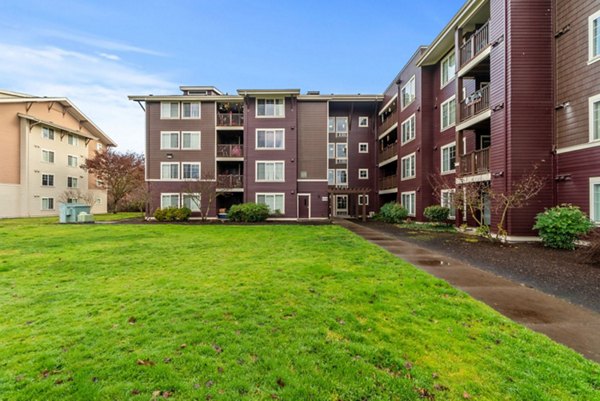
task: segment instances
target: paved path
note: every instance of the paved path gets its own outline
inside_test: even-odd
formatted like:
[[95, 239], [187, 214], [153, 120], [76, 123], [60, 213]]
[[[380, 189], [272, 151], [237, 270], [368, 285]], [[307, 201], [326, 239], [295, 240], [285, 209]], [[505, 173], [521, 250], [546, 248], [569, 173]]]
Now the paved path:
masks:
[[475, 298], [487, 304], [507, 317], [533, 330], [543, 333], [554, 340], [571, 348], [592, 360], [600, 363], [600, 314], [560, 299], [487, 272], [460, 261], [398, 239], [374, 229], [362, 226], [347, 220], [335, 220], [335, 224], [342, 226], [383, 248], [398, 257], [435, 276], [444, 280]]

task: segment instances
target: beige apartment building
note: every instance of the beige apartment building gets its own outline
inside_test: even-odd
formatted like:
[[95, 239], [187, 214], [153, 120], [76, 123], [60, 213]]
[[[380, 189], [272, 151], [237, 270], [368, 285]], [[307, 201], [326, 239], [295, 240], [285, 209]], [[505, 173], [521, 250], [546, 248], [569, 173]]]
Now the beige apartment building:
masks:
[[93, 156], [95, 150], [103, 150], [110, 146], [116, 146], [114, 142], [70, 101], [66, 98], [40, 97], [0, 90], [0, 217], [20, 217], [57, 215], [60, 201], [74, 202], [78, 199], [65, 197], [68, 191], [92, 202], [92, 213], [107, 213], [107, 191], [98, 187], [96, 179], [80, 167], [86, 159]]

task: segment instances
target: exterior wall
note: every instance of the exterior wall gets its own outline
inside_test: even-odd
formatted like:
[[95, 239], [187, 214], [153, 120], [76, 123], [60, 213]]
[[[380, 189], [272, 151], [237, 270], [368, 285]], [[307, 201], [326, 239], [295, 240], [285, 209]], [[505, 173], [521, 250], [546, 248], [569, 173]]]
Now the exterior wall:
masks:
[[20, 124], [17, 112], [26, 113], [26, 108], [25, 104], [19, 103], [13, 104], [4, 104], [0, 105], [0, 150], [2, 157], [0, 157], [0, 183], [7, 184], [20, 184], [20, 154], [19, 150], [20, 142]]
[[297, 178], [303, 180], [327, 180], [327, 150], [328, 136], [327, 132], [328, 116], [328, 105], [326, 101], [308, 101], [304, 102], [298, 102], [297, 106], [298, 110], [298, 174]]
[[22, 189], [20, 184], [0, 184], [0, 218], [15, 217], [21, 217], [27, 215], [22, 211], [21, 202], [21, 195]]
[[327, 219], [329, 214], [328, 201], [328, 191], [326, 182], [298, 182], [297, 194], [310, 194], [310, 219]]
[[568, 180], [557, 182], [558, 199], [557, 204], [566, 203], [570, 203], [579, 206], [589, 217], [590, 213], [590, 196], [589, 177], [600, 177], [600, 147], [596, 147], [578, 151], [570, 152], [558, 155], [558, 170], [557, 174], [560, 176], [569, 176]]

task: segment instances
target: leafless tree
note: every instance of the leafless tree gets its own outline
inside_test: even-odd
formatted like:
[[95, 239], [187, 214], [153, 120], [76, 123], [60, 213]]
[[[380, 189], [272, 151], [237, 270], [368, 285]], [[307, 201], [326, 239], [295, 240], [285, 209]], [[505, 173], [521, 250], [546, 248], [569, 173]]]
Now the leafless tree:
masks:
[[209, 173], [204, 173], [199, 179], [187, 180], [184, 186], [184, 191], [189, 194], [197, 194], [200, 196], [191, 198], [200, 211], [201, 219], [207, 221], [211, 205], [218, 195], [216, 191], [218, 184], [214, 177]]
[[78, 189], [68, 189], [59, 195], [57, 199], [59, 203], [68, 203], [73, 200], [75, 200], [79, 203], [82, 203], [89, 206], [93, 206], [95, 202], [95, 197], [93, 193], [89, 192], [83, 192]]

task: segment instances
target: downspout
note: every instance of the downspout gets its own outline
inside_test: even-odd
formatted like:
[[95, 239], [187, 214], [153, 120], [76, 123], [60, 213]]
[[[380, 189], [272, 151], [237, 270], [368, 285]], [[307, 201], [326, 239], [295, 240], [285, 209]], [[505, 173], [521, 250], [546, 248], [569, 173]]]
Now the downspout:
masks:
[[[510, 110], [508, 99], [508, 61], [509, 63], [508, 54], [508, 45], [509, 41], [507, 29], [508, 22], [508, 7], [509, 1], [504, 1], [504, 9], [505, 17], [503, 26], [504, 36], [504, 50], [505, 54], [504, 65], [505, 72], [504, 85], [505, 96], [504, 101], [505, 106], [504, 111], [504, 135], [505, 139], [504, 156], [504, 193], [507, 194], [508, 190], [508, 182], [509, 178], [508, 165], [508, 147], [509, 143], [508, 128], [508, 114]], [[506, 231], [511, 234], [512, 219], [508, 218], [506, 222]]]

